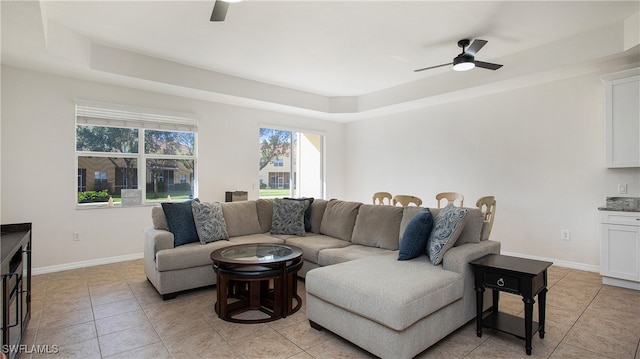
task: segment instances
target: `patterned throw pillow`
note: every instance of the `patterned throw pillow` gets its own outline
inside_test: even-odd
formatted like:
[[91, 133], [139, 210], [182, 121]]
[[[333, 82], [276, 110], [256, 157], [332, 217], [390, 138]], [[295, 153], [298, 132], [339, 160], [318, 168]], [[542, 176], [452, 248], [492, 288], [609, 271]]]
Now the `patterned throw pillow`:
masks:
[[174, 246], [175, 247], [189, 243], [198, 242], [198, 236], [193, 217], [191, 206], [191, 201], [187, 201], [183, 202], [170, 202], [160, 203], [165, 214], [169, 230], [174, 234]]
[[286, 197], [283, 199], [288, 199], [302, 201], [308, 201], [308, 205], [306, 211], [305, 209], [304, 219], [305, 231], [307, 232], [311, 232], [312, 228], [311, 218], [312, 208], [311, 204], [313, 203], [314, 199], [313, 197], [291, 198]]
[[201, 245], [219, 240], [225, 240], [229, 238], [222, 210], [221, 203], [217, 202], [211, 203], [206, 202], [202, 203], [197, 199], [192, 200], [192, 211], [197, 232]]
[[398, 260], [407, 260], [415, 258], [425, 253], [426, 245], [433, 226], [433, 220], [430, 210], [425, 208], [413, 217], [407, 226], [404, 233], [400, 244]]
[[271, 234], [282, 234], [303, 236], [305, 235], [304, 214], [309, 204], [309, 201], [303, 201], [275, 198], [273, 204], [273, 213]]
[[452, 247], [463, 229], [465, 224], [464, 219], [468, 210], [463, 208], [456, 207], [450, 204], [439, 212], [435, 220], [433, 229], [429, 237], [427, 248], [427, 254], [430, 260], [433, 265], [438, 265], [442, 262], [445, 252]]

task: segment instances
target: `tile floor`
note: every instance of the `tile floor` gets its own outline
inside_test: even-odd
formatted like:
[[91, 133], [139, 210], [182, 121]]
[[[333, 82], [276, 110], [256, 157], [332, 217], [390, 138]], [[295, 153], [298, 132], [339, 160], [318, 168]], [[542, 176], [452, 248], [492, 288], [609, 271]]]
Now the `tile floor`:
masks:
[[[235, 324], [220, 320], [213, 311], [215, 287], [180, 294], [175, 300], [163, 301], [144, 276], [142, 259], [125, 262], [41, 275], [33, 276], [32, 317], [23, 343], [29, 348], [33, 346], [57, 346], [58, 354], [20, 353], [20, 358], [214, 358], [367, 358], [373, 356], [328, 332], [311, 329], [306, 318], [304, 302], [301, 310], [285, 319], [263, 324]], [[476, 337], [474, 320], [417, 356], [421, 358], [640, 358], [640, 292], [602, 285], [599, 274], [552, 266], [549, 270], [549, 292], [547, 298], [547, 327], [545, 339], [534, 337], [532, 357], [524, 354], [524, 342], [511, 336], [489, 330], [484, 331], [482, 338]], [[516, 296], [501, 294], [501, 310], [522, 316], [522, 300]], [[300, 282], [299, 291], [304, 299], [304, 283]]]

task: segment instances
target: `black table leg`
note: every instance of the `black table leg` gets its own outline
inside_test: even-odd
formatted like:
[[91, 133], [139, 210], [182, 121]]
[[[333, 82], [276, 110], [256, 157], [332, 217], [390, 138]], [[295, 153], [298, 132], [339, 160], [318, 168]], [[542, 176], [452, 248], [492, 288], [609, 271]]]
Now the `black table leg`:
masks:
[[485, 288], [482, 286], [477, 286], [475, 287], [476, 293], [476, 311], [477, 317], [476, 315], [477, 336], [480, 337], [482, 336], [482, 328], [483, 306], [483, 299]]
[[527, 355], [531, 355], [532, 347], [532, 327], [533, 307], [535, 300], [531, 298], [523, 298], [523, 302], [525, 303], [525, 347]]
[[544, 338], [545, 332], [545, 325], [546, 303], [546, 297], [547, 289], [545, 286], [540, 292], [538, 295], [539, 317], [539, 335], [541, 339]]

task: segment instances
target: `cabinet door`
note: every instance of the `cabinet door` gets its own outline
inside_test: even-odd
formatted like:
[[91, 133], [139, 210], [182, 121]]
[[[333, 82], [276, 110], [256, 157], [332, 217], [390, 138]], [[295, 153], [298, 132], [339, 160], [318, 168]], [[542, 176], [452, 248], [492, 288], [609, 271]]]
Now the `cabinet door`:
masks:
[[640, 167], [640, 76], [637, 75], [608, 81], [605, 82], [606, 96], [606, 155], [607, 167], [611, 168], [624, 167]]
[[602, 224], [602, 228], [601, 269], [601, 275], [617, 278], [636, 281], [640, 281], [640, 227], [636, 226], [631, 226]]

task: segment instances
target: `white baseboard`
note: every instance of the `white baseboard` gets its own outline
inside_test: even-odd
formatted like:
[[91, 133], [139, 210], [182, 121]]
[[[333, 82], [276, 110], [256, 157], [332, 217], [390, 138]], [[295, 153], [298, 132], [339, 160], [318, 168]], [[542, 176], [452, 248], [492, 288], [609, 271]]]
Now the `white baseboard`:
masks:
[[136, 253], [134, 254], [124, 255], [120, 256], [96, 259], [92, 260], [83, 261], [51, 266], [32, 268], [32, 275], [36, 275], [56, 272], [93, 266], [120, 262], [132, 260], [139, 259], [143, 258], [143, 253]]
[[559, 259], [542, 257], [528, 255], [519, 253], [507, 252], [501, 251], [501, 254], [512, 256], [544, 261], [553, 262], [553, 264], [557, 266], [586, 271], [600, 273], [600, 266], [586, 264], [568, 261], [560, 260]]

